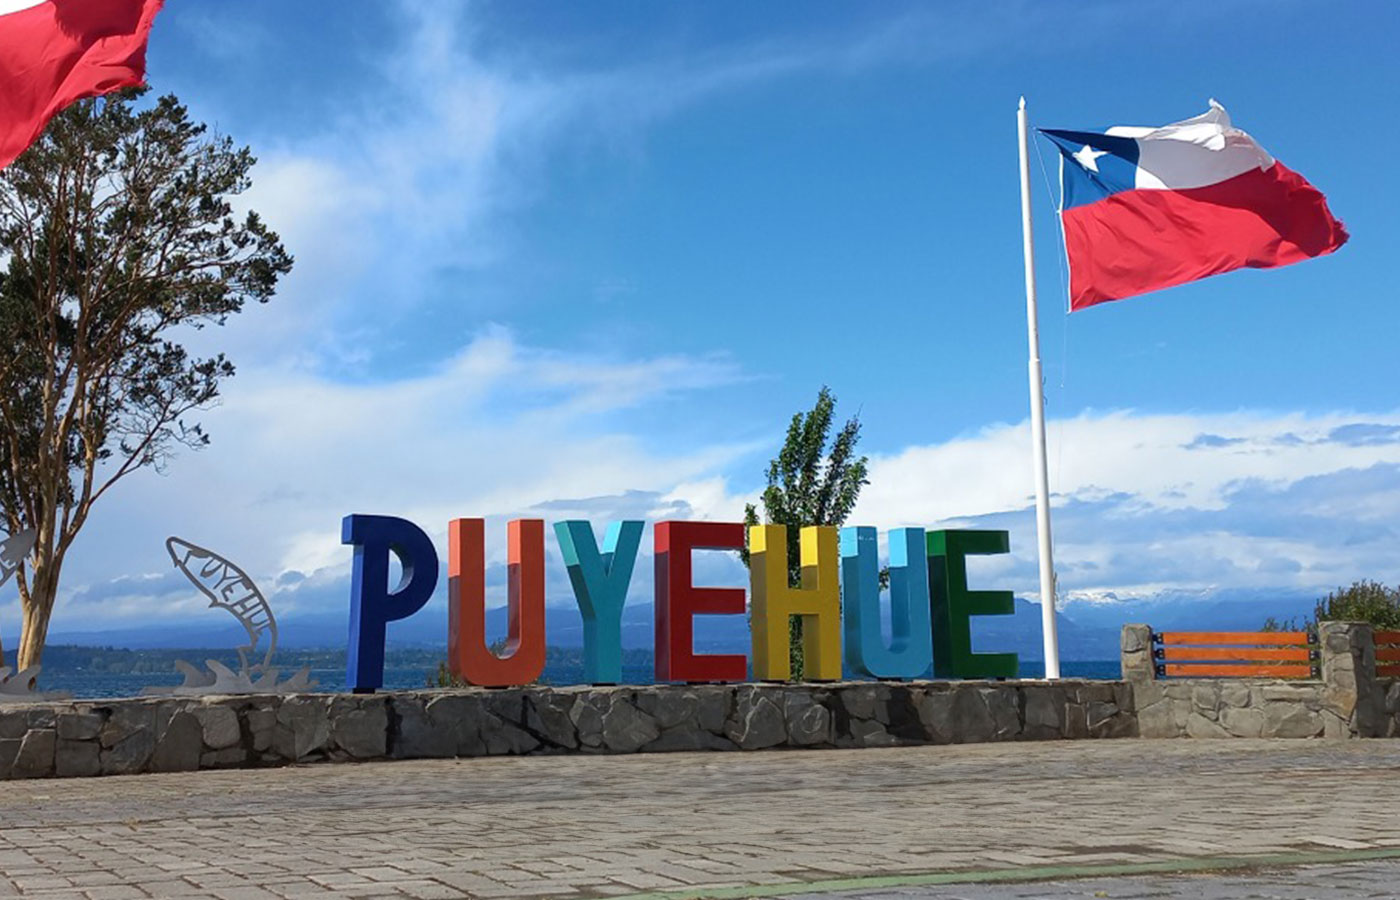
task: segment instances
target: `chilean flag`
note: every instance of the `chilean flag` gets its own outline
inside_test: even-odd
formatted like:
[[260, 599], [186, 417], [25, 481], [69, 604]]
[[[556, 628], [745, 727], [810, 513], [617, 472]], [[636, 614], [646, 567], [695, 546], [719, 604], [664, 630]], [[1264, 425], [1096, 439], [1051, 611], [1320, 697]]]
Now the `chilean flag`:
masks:
[[53, 115], [77, 100], [140, 84], [144, 81], [146, 43], [154, 19], [163, 0], [0, 0], [0, 168], [9, 164], [37, 139]]
[[1212, 99], [1209, 112], [1159, 128], [1116, 126], [1101, 132], [1041, 130], [1061, 151], [1062, 204], [1061, 217], [1070, 271], [1071, 311], [1245, 267], [1272, 268], [1331, 253], [1349, 239], [1343, 225], [1331, 215], [1323, 195], [1303, 178], [1271, 157], [1251, 136], [1233, 126], [1226, 110]]

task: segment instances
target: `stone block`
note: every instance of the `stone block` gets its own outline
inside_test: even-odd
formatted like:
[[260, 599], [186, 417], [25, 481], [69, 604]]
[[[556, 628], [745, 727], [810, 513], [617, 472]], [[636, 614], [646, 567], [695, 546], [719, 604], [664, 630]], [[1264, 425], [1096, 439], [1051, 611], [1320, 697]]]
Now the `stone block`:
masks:
[[176, 711], [159, 732], [150, 764], [150, 770], [158, 772], [192, 771], [198, 769], [203, 749], [203, 729], [197, 717], [190, 712]]
[[953, 693], [943, 690], [927, 690], [917, 700], [918, 715], [925, 732], [926, 739], [939, 744], [951, 743], [953, 739], [952, 718]]
[[300, 761], [312, 755], [326, 752], [330, 734], [327, 698], [310, 695], [294, 695], [284, 699], [277, 710], [272, 742], [272, 748], [277, 755], [290, 762]]
[[540, 742], [526, 730], [512, 722], [506, 721], [482, 707], [479, 722], [479, 738], [487, 755], [523, 755], [531, 752], [540, 746]]
[[1119, 738], [1137, 736], [1135, 717], [1121, 709], [1116, 703], [1107, 701], [1093, 701], [1086, 707], [1089, 735], [1095, 738]]
[[569, 712], [569, 717], [575, 728], [580, 746], [598, 748], [603, 747], [603, 718], [612, 701], [611, 693], [597, 691], [588, 691], [578, 695]]
[[883, 686], [872, 684], [844, 684], [839, 691], [840, 701], [849, 717], [853, 719], [875, 720], [884, 723], [889, 721], [884, 707]]
[[331, 745], [357, 760], [379, 759], [387, 756], [388, 726], [387, 698], [381, 697], [337, 697], [332, 703], [329, 711]]
[[1010, 740], [1020, 735], [1022, 728], [1021, 714], [1016, 692], [1012, 687], [987, 688], [982, 690], [984, 701], [992, 717], [994, 730], [994, 740]]
[[200, 769], [240, 768], [249, 764], [251, 760], [250, 752], [240, 747], [227, 747], [229, 748], [207, 751], [200, 756]]
[[[489, 751], [481, 729], [487, 718], [495, 718], [485, 710], [478, 692], [467, 694], [450, 694], [430, 699], [426, 704], [425, 711], [428, 721], [428, 728], [433, 737], [425, 737], [435, 756], [477, 757], [487, 755]], [[444, 753], [439, 750], [444, 744], [449, 749]]]
[[30, 731], [47, 729], [51, 730], [56, 729], [57, 711], [49, 707], [30, 707], [25, 712], [25, 717]]
[[661, 732], [653, 718], [640, 710], [623, 696], [615, 696], [602, 720], [602, 744], [610, 751], [620, 753], [635, 752], [660, 736]]
[[737, 688], [733, 713], [726, 726], [726, 737], [742, 749], [748, 750], [763, 749], [784, 743], [787, 737], [787, 730], [782, 711], [776, 698], [780, 689], [766, 686], [747, 685]]
[[1198, 711], [1192, 710], [1187, 717], [1185, 728], [1185, 732], [1188, 737], [1200, 739], [1205, 738], [1227, 738], [1232, 735], [1216, 721], [1201, 715]]
[[947, 721], [952, 743], [975, 743], [991, 741], [996, 735], [998, 728], [996, 721], [981, 692], [972, 686], [960, 687], [954, 691]]
[[[1162, 681], [1143, 682], [1132, 682], [1124, 686], [1132, 698], [1132, 706], [1135, 710], [1156, 704], [1168, 697], [1167, 687], [1169, 683]], [[1122, 706], [1128, 705], [1120, 702]]]
[[1180, 680], [1178, 681], [1166, 681], [1164, 690], [1167, 696], [1173, 700], [1180, 701], [1191, 701], [1196, 685], [1196, 684], [1190, 681]]
[[[1323, 737], [1330, 740], [1347, 739], [1357, 737], [1348, 721], [1327, 710], [1323, 710], [1321, 714], [1323, 719]], [[1395, 736], [1389, 734], [1377, 735], [1383, 737], [1390, 737]]]
[[569, 714], [574, 702], [574, 695], [552, 691], [537, 693], [530, 697], [526, 720], [526, 728], [536, 735], [545, 746], [575, 750], [579, 745], [578, 736]]
[[227, 705], [212, 703], [195, 708], [194, 713], [201, 725], [203, 742], [206, 748], [213, 750], [220, 750], [232, 747], [240, 743], [242, 737], [238, 713]]
[[9, 711], [0, 711], [0, 740], [21, 740], [29, 730], [27, 710]]
[[395, 696], [392, 701], [395, 727], [389, 738], [388, 755], [398, 759], [411, 758], [449, 758], [456, 755], [456, 741], [449, 729], [434, 727], [427, 710], [425, 698], [419, 696]]
[[144, 701], [117, 702], [110, 707], [107, 717], [99, 732], [99, 740], [104, 748], [114, 748], [118, 743], [123, 743], [140, 732], [148, 732], [151, 746], [154, 747], [154, 737], [156, 704]]
[[1328, 710], [1344, 720], [1350, 720], [1357, 707], [1357, 694], [1355, 690], [1348, 690], [1331, 683], [1325, 685], [1321, 693], [1319, 708]]
[[18, 755], [22, 742], [22, 738], [6, 738], [0, 739], [0, 779], [10, 779], [15, 760]]
[[727, 685], [706, 685], [695, 687], [697, 699], [697, 723], [701, 729], [717, 735], [723, 735], [734, 705], [735, 688]]
[[1241, 681], [1222, 682], [1219, 691], [1220, 704], [1224, 707], [1242, 708], [1250, 705], [1250, 693], [1249, 686]]
[[1028, 685], [1023, 690], [1025, 701], [1025, 709], [1024, 736], [1032, 739], [1054, 739], [1063, 735], [1065, 699], [1064, 690], [1052, 685]]
[[522, 729], [526, 727], [528, 715], [525, 690], [518, 688], [488, 689], [478, 693], [484, 709], [503, 723]]
[[155, 708], [149, 704], [113, 706], [112, 712], [99, 735], [99, 740], [103, 749], [100, 756], [103, 775], [135, 774], [147, 770], [156, 746], [156, 734], [154, 716]]
[[10, 777], [18, 779], [23, 778], [39, 778], [48, 777], [54, 774], [57, 739], [56, 731], [52, 729], [36, 729], [27, 732], [20, 741], [19, 749], [12, 766]]
[[1137, 717], [1139, 736], [1143, 738], [1174, 738], [1182, 736], [1184, 732], [1182, 726], [1178, 725], [1173, 708], [1173, 701], [1165, 698], [1158, 702], [1138, 709]]
[[1295, 684], [1284, 682], [1273, 682], [1261, 685], [1260, 689], [1263, 705], [1279, 702], [1298, 704], [1303, 704], [1310, 701], [1317, 702], [1321, 693], [1321, 687], [1316, 684]]
[[813, 691], [802, 688], [792, 688], [785, 691], [783, 697], [783, 715], [787, 730], [787, 742], [793, 746], [808, 746], [832, 743], [832, 718], [830, 712], [821, 704], [817, 702]]
[[694, 690], [679, 688], [661, 688], [645, 689], [637, 692], [635, 699], [636, 704], [640, 710], [654, 719], [658, 727], [664, 731], [695, 720], [698, 711], [699, 699]]
[[1296, 704], [1282, 703], [1272, 703], [1264, 708], [1265, 718], [1262, 736], [1266, 737], [1289, 738], [1322, 737], [1325, 729], [1325, 724], [1321, 713]]
[[276, 731], [277, 717], [277, 712], [275, 708], [264, 706], [260, 706], [244, 711], [243, 718], [247, 725], [252, 738], [253, 751], [261, 752], [269, 750], [272, 746]]
[[681, 725], [665, 731], [655, 740], [643, 748], [647, 752], [699, 751], [714, 750], [725, 750], [730, 751], [739, 749], [734, 743], [725, 738], [705, 730]]
[[923, 743], [926, 739], [925, 732], [919, 712], [918, 702], [922, 692], [906, 684], [891, 684], [886, 687], [886, 698], [884, 703], [887, 719], [883, 724], [889, 733], [904, 743]]
[[55, 774], [59, 777], [89, 777], [101, 774], [102, 769], [100, 757], [101, 747], [95, 738], [83, 740], [67, 740], [60, 738], [57, 743], [55, 758]]
[[884, 726], [877, 721], [871, 720], [851, 719], [849, 741], [852, 746], [864, 748], [869, 747], [885, 747], [898, 746], [901, 742], [887, 731]]
[[1151, 631], [1149, 626], [1141, 624], [1126, 624], [1122, 628], [1120, 636], [1120, 651], [1126, 653], [1148, 651], [1152, 650]]
[[1196, 684], [1192, 691], [1192, 705], [1193, 711], [1213, 721], [1218, 720], [1221, 703], [1218, 683]]
[[1261, 737], [1264, 731], [1266, 716], [1262, 710], [1254, 708], [1244, 708], [1232, 706], [1221, 710], [1220, 723], [1231, 735], [1239, 737]]
[[59, 740], [76, 741], [91, 741], [97, 738], [105, 722], [105, 717], [99, 713], [87, 711], [77, 711], [69, 713], [62, 713], [57, 716], [56, 729]]

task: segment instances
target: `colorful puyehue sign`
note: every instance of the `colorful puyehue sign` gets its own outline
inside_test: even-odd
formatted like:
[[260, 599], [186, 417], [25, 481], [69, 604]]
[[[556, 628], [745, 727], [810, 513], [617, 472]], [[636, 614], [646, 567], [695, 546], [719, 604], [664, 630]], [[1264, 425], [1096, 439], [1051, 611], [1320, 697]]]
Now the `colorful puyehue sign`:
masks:
[[[879, 679], [912, 680], [932, 666], [937, 677], [1015, 677], [1017, 655], [971, 652], [970, 616], [1012, 614], [1015, 602], [1010, 591], [970, 591], [967, 586], [967, 556], [1010, 552], [1005, 531], [895, 529], [889, 533], [892, 640], [882, 636], [877, 535], [872, 527], [803, 527], [800, 536], [801, 586], [789, 584], [785, 527], [769, 525], [749, 527], [751, 604], [741, 588], [696, 587], [692, 582], [692, 553], [697, 550], [739, 550], [745, 546], [744, 524], [666, 520], [655, 525], [655, 673], [657, 682], [743, 682], [751, 671], [758, 681], [789, 681], [789, 618], [802, 616], [806, 674], [812, 681], [838, 681], [843, 675], [842, 650], [855, 673]], [[490, 650], [485, 633], [485, 520], [457, 518], [448, 525], [448, 662], [452, 673], [474, 685], [503, 687], [530, 684], [539, 678], [545, 665], [545, 522], [526, 518], [508, 522], [508, 639], [500, 656]], [[347, 685], [356, 692], [371, 692], [382, 686], [386, 624], [415, 614], [438, 586], [439, 559], [431, 539], [414, 523], [395, 517], [352, 515], [343, 519], [342, 542], [354, 547]], [[589, 521], [556, 522], [554, 528], [584, 624], [585, 681], [614, 685], [622, 680], [621, 618], [645, 526], [641, 521], [613, 522], [600, 545]], [[695, 615], [741, 614], [750, 611], [751, 654], [699, 654], [692, 647]], [[398, 558], [404, 575], [392, 591], [388, 584], [391, 553]]]

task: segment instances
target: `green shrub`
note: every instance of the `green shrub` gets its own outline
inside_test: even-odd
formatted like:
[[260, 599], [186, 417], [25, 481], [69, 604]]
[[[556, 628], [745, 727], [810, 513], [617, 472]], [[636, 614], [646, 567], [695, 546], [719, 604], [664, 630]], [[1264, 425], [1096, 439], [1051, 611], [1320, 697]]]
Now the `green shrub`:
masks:
[[1400, 629], [1400, 587], [1390, 588], [1376, 581], [1364, 580], [1355, 582], [1350, 587], [1332, 592], [1317, 602], [1313, 617], [1314, 621], [1338, 620], [1367, 622], [1380, 629]]
[[1294, 631], [1315, 628], [1321, 621], [1355, 621], [1368, 623], [1377, 629], [1400, 630], [1400, 587], [1390, 588], [1373, 580], [1360, 580], [1345, 588], [1339, 588], [1317, 601], [1312, 616], [1301, 620], [1294, 618], [1281, 621], [1270, 616], [1263, 625], [1263, 631]]

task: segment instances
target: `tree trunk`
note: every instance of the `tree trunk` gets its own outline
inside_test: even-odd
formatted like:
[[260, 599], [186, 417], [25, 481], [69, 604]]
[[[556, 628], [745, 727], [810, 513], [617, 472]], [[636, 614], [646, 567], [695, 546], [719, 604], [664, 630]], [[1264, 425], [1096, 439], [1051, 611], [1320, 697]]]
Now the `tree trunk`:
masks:
[[23, 624], [17, 655], [17, 670], [21, 671], [32, 666], [40, 664], [47, 637], [48, 627], [56, 596], [59, 565], [55, 559], [40, 563], [35, 570], [33, 583], [28, 596], [22, 605]]

